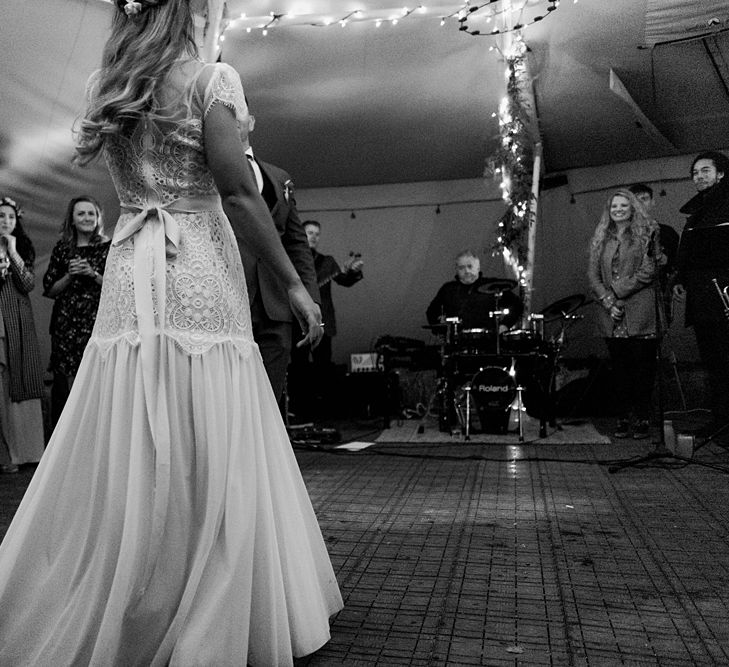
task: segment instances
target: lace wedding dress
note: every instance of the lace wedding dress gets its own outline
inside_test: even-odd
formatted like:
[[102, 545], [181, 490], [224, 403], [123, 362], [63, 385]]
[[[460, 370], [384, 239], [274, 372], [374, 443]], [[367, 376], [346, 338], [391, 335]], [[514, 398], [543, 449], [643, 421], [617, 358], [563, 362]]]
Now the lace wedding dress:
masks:
[[317, 649], [329, 639], [329, 617], [343, 606], [323, 540], [251, 331], [244, 276], [234, 234], [225, 216], [204, 158], [202, 129], [206, 113], [216, 104], [226, 104], [240, 117], [246, 108], [240, 81], [232, 67], [191, 62], [176, 65], [164, 86], [167, 99], [177, 101], [169, 118], [143, 121], [131, 136], [110, 139], [104, 153], [123, 207], [107, 262], [97, 321], [64, 412], [0, 550], [0, 666], [183, 665], [192, 667], [242, 665], [285, 665]]

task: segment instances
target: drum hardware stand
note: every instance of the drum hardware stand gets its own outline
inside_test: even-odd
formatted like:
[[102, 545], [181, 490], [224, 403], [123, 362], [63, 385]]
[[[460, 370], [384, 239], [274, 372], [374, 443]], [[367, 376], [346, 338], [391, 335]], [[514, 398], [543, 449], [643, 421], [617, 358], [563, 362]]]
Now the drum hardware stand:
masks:
[[497, 309], [489, 312], [489, 317], [493, 318], [494, 322], [496, 353], [497, 356], [501, 354], [501, 336], [499, 330], [499, 316], [508, 315], [510, 311], [508, 308], [502, 309], [498, 309], [498, 303], [501, 293], [497, 293], [496, 299], [497, 303]]
[[433, 405], [438, 395], [446, 391], [446, 386], [445, 388], [446, 380], [442, 375], [438, 380], [435, 387], [430, 396], [425, 411], [421, 417], [417, 429], [417, 433], [420, 434], [424, 433], [425, 429], [425, 424], [428, 418], [432, 416], [432, 411]]
[[[522, 392], [524, 388], [519, 384], [516, 389], [517, 394], [518, 426], [519, 442], [522, 443], [525, 441], [524, 436], [523, 417], [522, 415], [523, 409]], [[540, 432], [540, 437], [547, 437], [546, 436], [546, 432], [544, 436], [542, 436]]]
[[[584, 319], [584, 315], [576, 315], [568, 313], [563, 313], [560, 317], [561, 322], [559, 334], [551, 339], [554, 351], [554, 357], [552, 377], [550, 381], [550, 392], [552, 396], [555, 394], [554, 386], [556, 378], [557, 367], [563, 351], [568, 345], [568, 332], [572, 325], [576, 322]], [[572, 407], [573, 412], [593, 387], [599, 374], [598, 371], [603, 366], [604, 362], [601, 362], [597, 369], [588, 376], [588, 383], [579, 399]], [[571, 418], [572, 412], [565, 414], [565, 417]], [[589, 301], [586, 305], [593, 302]]]
[[471, 382], [469, 382], [464, 386], [464, 390], [466, 394], [466, 409], [465, 422], [464, 437], [465, 441], [470, 441], [470, 432], [471, 410]]

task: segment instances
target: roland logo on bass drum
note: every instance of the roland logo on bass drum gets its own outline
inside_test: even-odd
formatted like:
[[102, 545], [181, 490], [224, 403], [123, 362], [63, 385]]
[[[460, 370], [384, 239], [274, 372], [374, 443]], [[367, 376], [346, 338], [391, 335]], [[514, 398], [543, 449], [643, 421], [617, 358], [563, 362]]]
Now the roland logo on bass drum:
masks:
[[496, 393], [507, 393], [512, 391], [512, 387], [510, 384], [496, 385], [491, 385], [479, 384], [472, 388], [475, 392]]

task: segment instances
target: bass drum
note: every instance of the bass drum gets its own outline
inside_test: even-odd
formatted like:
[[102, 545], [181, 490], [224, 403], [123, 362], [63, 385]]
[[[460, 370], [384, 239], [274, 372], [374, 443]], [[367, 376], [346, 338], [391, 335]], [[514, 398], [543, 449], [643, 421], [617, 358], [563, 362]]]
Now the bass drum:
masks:
[[507, 433], [511, 406], [517, 394], [516, 383], [511, 374], [505, 368], [494, 366], [487, 366], [474, 375], [470, 382], [471, 398], [476, 407], [482, 431], [492, 433]]

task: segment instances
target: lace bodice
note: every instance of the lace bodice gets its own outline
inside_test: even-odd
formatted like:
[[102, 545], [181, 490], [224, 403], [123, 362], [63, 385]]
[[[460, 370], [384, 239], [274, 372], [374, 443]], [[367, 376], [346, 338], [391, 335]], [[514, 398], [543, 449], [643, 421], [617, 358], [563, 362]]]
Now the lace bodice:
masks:
[[[106, 142], [104, 153], [123, 211], [118, 221], [107, 263], [101, 299], [92, 341], [103, 346], [123, 337], [135, 345], [140, 341], [140, 303], [149, 302], [155, 331], [162, 330], [189, 353], [201, 353], [219, 341], [233, 341], [237, 346], [248, 347], [252, 339], [245, 280], [236, 242], [229, 222], [223, 213], [211, 173], [206, 163], [203, 139], [203, 125], [207, 112], [217, 103], [229, 106], [240, 121], [247, 109], [238, 74], [229, 66], [224, 64], [207, 65], [196, 64], [198, 69], [192, 77], [185, 71], [172, 71], [167, 98], [178, 100], [175, 106], [165, 106], [165, 118], [144, 118], [129, 135], [112, 137]], [[180, 233], [176, 246], [165, 253], [165, 235], [171, 225]], [[200, 82], [208, 67], [215, 68], [201, 95]], [[151, 228], [164, 225], [164, 233], [155, 236]], [[162, 282], [156, 266], [166, 266]], [[141, 231], [129, 232], [138, 226]]]
[[232, 67], [220, 63], [212, 66], [215, 70], [202, 96], [198, 94], [197, 78], [205, 72], [205, 66], [201, 66], [195, 77], [188, 81], [180, 81], [185, 72], [172, 71], [170, 85], [172, 98], [176, 89], [182, 92], [177, 108], [165, 110], [167, 118], [141, 121], [129, 136], [113, 136], [105, 143], [105, 158], [121, 203], [143, 207], [148, 202], [159, 202], [165, 205], [182, 198], [204, 197], [217, 194], [212, 176], [206, 164], [203, 141], [203, 118], [214, 104], [222, 103], [234, 110], [239, 119], [246, 112], [246, 103], [238, 75]]

